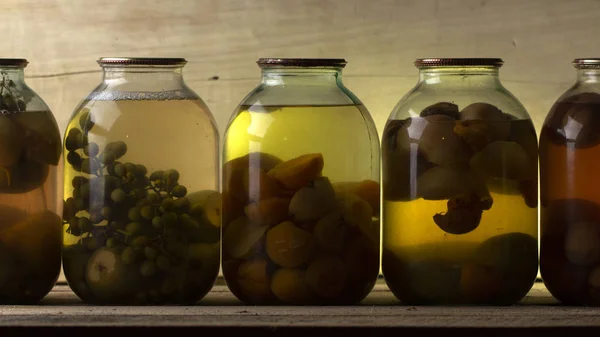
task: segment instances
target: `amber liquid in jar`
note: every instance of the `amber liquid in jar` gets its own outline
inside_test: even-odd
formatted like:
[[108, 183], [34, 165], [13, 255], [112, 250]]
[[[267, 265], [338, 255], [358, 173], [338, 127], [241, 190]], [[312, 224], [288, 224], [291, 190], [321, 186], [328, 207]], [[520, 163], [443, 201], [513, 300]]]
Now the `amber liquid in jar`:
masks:
[[584, 93], [566, 100], [575, 102], [560, 102], [556, 103], [547, 118], [540, 138], [541, 194], [541, 275], [551, 294], [565, 304], [586, 305], [600, 305], [600, 193], [598, 188], [600, 181], [598, 174], [600, 150], [600, 134], [598, 130], [600, 119], [600, 95]]
[[61, 219], [57, 213], [60, 208], [60, 202], [56, 191], [60, 188], [57, 176], [60, 154], [60, 134], [50, 111], [27, 111], [18, 113], [0, 115], [0, 126], [2, 133], [0, 140], [0, 210], [1, 214], [0, 229], [0, 304], [34, 304], [43, 298], [53, 287], [60, 273]]
[[530, 289], [537, 273], [537, 150], [537, 141], [533, 125], [530, 120], [508, 119], [504, 121], [458, 120], [440, 114], [389, 121], [383, 136], [384, 175], [383, 182], [384, 213], [383, 252], [382, 269], [388, 285], [394, 294], [405, 304], [511, 304], [521, 299]]
[[209, 113], [197, 113], [205, 105], [192, 97], [179, 97], [174, 94], [162, 99], [151, 99], [139, 94], [112, 92], [109, 98], [104, 99], [101, 93], [84, 102], [66, 129], [65, 145], [67, 158], [64, 188], [65, 206], [63, 259], [65, 275], [73, 291], [87, 302], [105, 304], [171, 304], [194, 303], [210, 290], [218, 273], [220, 257], [220, 195], [217, 190], [217, 148], [213, 122]]
[[365, 127], [364, 107], [357, 105], [339, 106], [242, 106], [231, 122], [225, 137], [223, 176], [223, 272], [229, 287], [236, 297], [249, 304], [347, 304], [359, 302], [368, 294], [375, 284], [379, 269], [379, 159], [376, 155], [378, 146], [375, 131]]

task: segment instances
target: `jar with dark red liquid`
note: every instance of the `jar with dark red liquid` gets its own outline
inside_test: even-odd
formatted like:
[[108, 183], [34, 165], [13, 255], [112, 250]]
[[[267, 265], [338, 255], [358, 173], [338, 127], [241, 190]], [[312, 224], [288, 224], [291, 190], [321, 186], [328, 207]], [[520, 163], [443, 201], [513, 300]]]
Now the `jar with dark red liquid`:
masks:
[[600, 305], [600, 177], [597, 173], [600, 169], [600, 58], [596, 59], [575, 59], [573, 63], [577, 72], [577, 79], [575, 84], [557, 100], [545, 120], [540, 137], [540, 176], [541, 222], [540, 226], [541, 242], [540, 268], [542, 277], [548, 289], [557, 299], [566, 304], [579, 305]]

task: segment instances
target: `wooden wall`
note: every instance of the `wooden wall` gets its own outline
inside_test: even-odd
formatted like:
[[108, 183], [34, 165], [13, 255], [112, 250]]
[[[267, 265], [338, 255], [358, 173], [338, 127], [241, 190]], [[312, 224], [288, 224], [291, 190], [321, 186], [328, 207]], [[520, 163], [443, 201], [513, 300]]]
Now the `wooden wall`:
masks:
[[189, 62], [185, 69], [185, 77], [189, 85], [201, 95], [214, 114], [222, 134], [235, 105], [258, 83], [260, 73], [255, 61], [260, 57], [345, 57], [349, 63], [344, 73], [346, 85], [365, 103], [375, 119], [380, 134], [390, 111], [401, 97], [415, 84], [417, 73], [411, 62], [420, 57], [502, 57], [506, 62], [500, 73], [503, 82], [522, 102], [530, 112], [538, 129], [554, 100], [573, 83], [575, 74], [570, 62], [575, 57], [600, 57], [600, 1], [590, 0], [254, 0], [1, 0], [0, 5], [2, 36], [0, 57], [23, 57], [31, 61], [26, 71], [27, 81], [51, 107], [63, 132], [72, 110], [100, 81], [100, 70], [95, 61], [101, 56], [142, 56], [185, 57]]
[[349, 62], [344, 75], [346, 84], [369, 108], [381, 132], [388, 114], [398, 100], [415, 84], [417, 73], [411, 62], [417, 57], [501, 57], [506, 61], [501, 73], [503, 82], [527, 107], [539, 128], [552, 102], [574, 81], [574, 72], [570, 62], [575, 57], [600, 56], [600, 1], [592, 0], [240, 0], [1, 0], [0, 5], [2, 36], [0, 57], [25, 57], [31, 62], [27, 70], [28, 83], [49, 103], [63, 129], [75, 105], [100, 81], [99, 68], [95, 62], [100, 56], [175, 56], [189, 59], [185, 74], [188, 84], [200, 94], [214, 113], [221, 133], [236, 104], [257, 84], [260, 72], [255, 62], [259, 57], [343, 57]]

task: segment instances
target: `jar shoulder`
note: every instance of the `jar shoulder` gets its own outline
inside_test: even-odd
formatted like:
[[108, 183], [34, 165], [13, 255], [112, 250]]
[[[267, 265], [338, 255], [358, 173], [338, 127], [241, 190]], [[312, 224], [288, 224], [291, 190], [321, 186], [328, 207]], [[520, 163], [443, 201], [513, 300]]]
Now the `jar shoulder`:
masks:
[[418, 84], [401, 98], [393, 109], [389, 117], [390, 120], [401, 119], [420, 116], [430, 109], [435, 105], [444, 104], [452, 105], [452, 109], [459, 113], [474, 104], [484, 103], [493, 106], [506, 114], [510, 115], [512, 119], [532, 119], [526, 109], [517, 97], [510, 92], [506, 87], [500, 85], [489, 88], [462, 88], [458, 90], [452, 87], [434, 86], [423, 86]]
[[342, 85], [312, 86], [311, 85], [303, 86], [269, 85], [262, 83], [256, 87], [241, 101], [240, 105], [248, 105], [281, 106], [324, 105], [361, 105], [362, 103], [349, 89]]

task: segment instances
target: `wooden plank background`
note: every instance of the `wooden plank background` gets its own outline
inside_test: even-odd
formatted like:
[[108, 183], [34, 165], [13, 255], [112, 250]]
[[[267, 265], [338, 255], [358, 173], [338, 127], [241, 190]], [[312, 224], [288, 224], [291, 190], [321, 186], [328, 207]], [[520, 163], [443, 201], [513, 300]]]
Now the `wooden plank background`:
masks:
[[592, 0], [240, 0], [1, 0], [0, 5], [2, 36], [0, 57], [23, 57], [31, 61], [26, 71], [27, 82], [51, 107], [63, 132], [73, 109], [101, 80], [100, 70], [95, 61], [101, 56], [139, 56], [186, 57], [189, 62], [184, 71], [186, 81], [206, 102], [215, 116], [221, 135], [232, 112], [241, 99], [258, 84], [260, 72], [255, 62], [259, 57], [344, 57], [349, 63], [344, 73], [345, 83], [365, 104], [373, 116], [380, 134], [391, 110], [399, 99], [417, 82], [417, 72], [411, 63], [419, 57], [500, 57], [505, 60], [500, 79], [516, 95], [530, 112], [538, 130], [552, 104], [574, 81], [575, 73], [570, 63], [573, 58], [600, 56], [600, 1]]
[[215, 115], [221, 134], [235, 106], [257, 83], [260, 73], [255, 61], [260, 57], [343, 57], [349, 62], [344, 74], [346, 84], [365, 104], [373, 115], [380, 134], [389, 113], [399, 99], [415, 84], [417, 73], [411, 62], [420, 57], [502, 57], [506, 62], [500, 73], [503, 82], [524, 104], [539, 127], [554, 100], [572, 84], [575, 75], [570, 62], [573, 58], [600, 56], [600, 1], [594, 0], [326, 0], [31, 0], [1, 0], [0, 5], [2, 35], [0, 57], [25, 57], [31, 62], [27, 70], [28, 82], [49, 104], [63, 130], [74, 107], [100, 80], [100, 70], [95, 61], [102, 56], [167, 56], [186, 57], [190, 63], [185, 69], [185, 77], [189, 85], [201, 95]]

